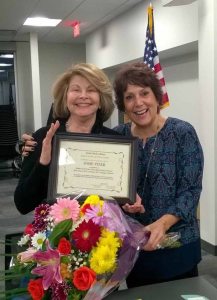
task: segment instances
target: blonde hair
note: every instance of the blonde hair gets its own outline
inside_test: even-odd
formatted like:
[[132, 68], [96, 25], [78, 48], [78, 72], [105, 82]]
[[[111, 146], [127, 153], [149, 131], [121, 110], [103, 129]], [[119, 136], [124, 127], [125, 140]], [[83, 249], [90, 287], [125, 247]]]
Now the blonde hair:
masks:
[[109, 119], [114, 109], [114, 104], [112, 98], [112, 87], [110, 82], [108, 78], [105, 73], [93, 64], [84, 63], [80, 63], [73, 66], [61, 75], [54, 84], [52, 89], [54, 99], [53, 116], [55, 118], [68, 118], [70, 114], [67, 105], [66, 101], [67, 93], [70, 81], [74, 75], [80, 75], [86, 79], [96, 88], [100, 95], [100, 108], [97, 112], [97, 117], [100, 117], [102, 122], [104, 122]]

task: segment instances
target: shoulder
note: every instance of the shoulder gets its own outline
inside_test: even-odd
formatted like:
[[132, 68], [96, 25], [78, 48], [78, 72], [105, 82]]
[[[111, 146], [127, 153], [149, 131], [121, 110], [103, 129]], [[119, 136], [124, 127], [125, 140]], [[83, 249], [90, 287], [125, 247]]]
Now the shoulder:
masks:
[[186, 121], [176, 118], [169, 117], [167, 121], [167, 128], [170, 132], [170, 130], [174, 131], [177, 135], [181, 135], [181, 136], [186, 134], [189, 133], [193, 134], [193, 135], [197, 136], [195, 128], [194, 129], [193, 125]]
[[101, 132], [102, 134], [115, 135], [119, 135], [121, 134], [116, 131], [107, 127], [103, 126]]
[[[174, 137], [180, 147], [180, 149], [185, 149], [184, 151], [188, 152], [195, 151], [195, 148], [198, 153], [202, 153], [203, 152], [202, 147], [200, 143], [200, 141], [195, 129], [189, 122], [185, 121], [175, 118], [169, 118], [168, 121], [167, 137], [169, 140], [169, 137]], [[174, 133], [170, 135], [171, 131], [172, 132]], [[172, 140], [171, 143], [173, 143]]]
[[124, 123], [126, 124], [121, 124], [113, 128], [113, 130], [117, 132], [122, 135], [129, 136], [131, 135], [131, 123]]

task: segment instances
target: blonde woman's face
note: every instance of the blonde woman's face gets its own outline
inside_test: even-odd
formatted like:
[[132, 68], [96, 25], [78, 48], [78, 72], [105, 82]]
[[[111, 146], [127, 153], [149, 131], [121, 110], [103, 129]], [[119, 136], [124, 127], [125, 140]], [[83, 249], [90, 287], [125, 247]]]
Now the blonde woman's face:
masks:
[[84, 117], [91, 117], [95, 118], [97, 111], [100, 106], [100, 95], [97, 89], [85, 78], [79, 75], [74, 75], [70, 81], [67, 93], [67, 99], [66, 101], [68, 110], [69, 110], [71, 116]]

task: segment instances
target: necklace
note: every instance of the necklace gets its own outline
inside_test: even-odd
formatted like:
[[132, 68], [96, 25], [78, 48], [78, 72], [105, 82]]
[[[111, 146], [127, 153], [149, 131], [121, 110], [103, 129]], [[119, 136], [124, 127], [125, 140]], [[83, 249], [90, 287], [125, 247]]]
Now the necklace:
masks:
[[157, 148], [155, 148], [158, 137], [158, 135], [159, 131], [158, 130], [154, 140], [153, 145], [150, 152], [150, 156], [148, 161], [146, 170], [145, 175], [144, 183], [142, 191], [142, 195], [143, 197], [145, 191], [148, 175], [148, 174], [150, 167], [153, 157], [154, 153], [156, 149]]
[[69, 122], [67, 121], [65, 124], [65, 128], [67, 132], [69, 127]]

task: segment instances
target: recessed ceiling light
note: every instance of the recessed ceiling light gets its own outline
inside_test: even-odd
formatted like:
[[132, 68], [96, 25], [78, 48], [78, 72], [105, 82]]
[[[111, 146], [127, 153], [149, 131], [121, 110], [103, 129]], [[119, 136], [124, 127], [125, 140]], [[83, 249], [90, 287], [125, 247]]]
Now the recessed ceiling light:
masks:
[[0, 66], [12, 66], [12, 64], [2, 63], [0, 63]]
[[41, 17], [35, 17], [33, 18], [27, 18], [23, 25], [33, 26], [48, 27], [53, 27], [60, 23], [61, 21], [61, 19], [52, 19]]
[[0, 70], [0, 72], [5, 72], [5, 70]]
[[0, 57], [7, 58], [13, 58], [15, 56], [12, 54], [1, 54]]

